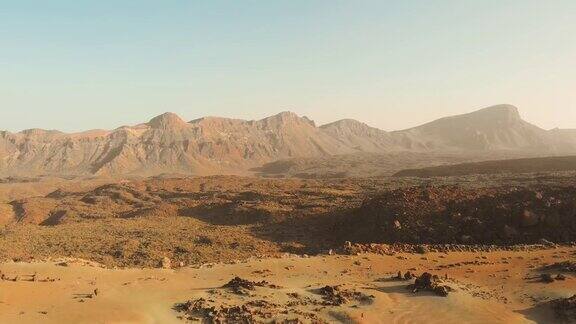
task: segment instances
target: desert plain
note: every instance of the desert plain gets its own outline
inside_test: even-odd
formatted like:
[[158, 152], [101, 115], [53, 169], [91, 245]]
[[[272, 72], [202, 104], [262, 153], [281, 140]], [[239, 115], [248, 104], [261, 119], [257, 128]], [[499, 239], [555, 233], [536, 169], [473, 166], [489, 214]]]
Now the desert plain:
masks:
[[100, 179], [82, 180], [83, 186], [75, 186], [75, 180], [42, 179], [52, 192], [37, 194], [38, 182], [12, 180], [0, 185], [13, 195], [2, 207], [8, 211], [0, 241], [0, 323], [183, 323], [187, 322], [256, 323], [263, 322], [312, 323], [552, 323], [573, 321], [576, 261], [576, 246], [572, 242], [574, 229], [569, 220], [576, 209], [576, 190], [572, 185], [576, 174], [569, 171], [540, 173], [464, 175], [427, 178], [268, 179], [259, 177], [223, 176], [166, 178], [114, 181]]
[[287, 112], [256, 121], [209, 117], [186, 122], [169, 112], [140, 125], [72, 134], [34, 129], [16, 133], [0, 132], [0, 323], [521, 323], [567, 323], [576, 321], [576, 138], [573, 130], [545, 130], [522, 120], [516, 107], [501, 104], [463, 115], [447, 117], [408, 130], [386, 132], [350, 119], [319, 126], [309, 119]]

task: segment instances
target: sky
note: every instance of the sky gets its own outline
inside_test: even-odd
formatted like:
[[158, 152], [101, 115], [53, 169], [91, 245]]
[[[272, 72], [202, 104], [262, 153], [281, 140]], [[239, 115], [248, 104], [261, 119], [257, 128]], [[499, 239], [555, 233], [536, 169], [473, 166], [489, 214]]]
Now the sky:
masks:
[[169, 110], [188, 120], [206, 116], [258, 119], [286, 110], [307, 116], [321, 124], [344, 118], [353, 118], [385, 130], [396, 130], [415, 126], [444, 116], [465, 113], [496, 104], [507, 103], [518, 107], [523, 118], [543, 128], [576, 128], [576, 0], [435, 0], [431, 1], [343, 0], [205, 0], [49, 0], [0, 0], [0, 129], [14, 131], [32, 128], [58, 129], [67, 132], [138, 124]]

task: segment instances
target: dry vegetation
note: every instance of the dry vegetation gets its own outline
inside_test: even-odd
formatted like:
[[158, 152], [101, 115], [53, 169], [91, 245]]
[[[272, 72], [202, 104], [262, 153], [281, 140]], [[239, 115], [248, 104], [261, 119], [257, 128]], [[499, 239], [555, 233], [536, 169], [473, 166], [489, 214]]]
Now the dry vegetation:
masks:
[[542, 239], [559, 242], [574, 240], [573, 221], [575, 190], [572, 186], [575, 175], [571, 173], [550, 173], [546, 175], [457, 177], [423, 181], [416, 179], [392, 180], [388, 178], [319, 180], [289, 179], [282, 180], [225, 176], [173, 179], [153, 179], [104, 185], [88, 191], [57, 190], [44, 196], [19, 199], [2, 206], [4, 227], [0, 236], [0, 258], [26, 260], [57, 256], [69, 256], [93, 260], [112, 266], [159, 266], [164, 257], [170, 258], [174, 265], [239, 260], [253, 256], [276, 255], [283, 253], [314, 254], [342, 248], [346, 241], [362, 243], [393, 243], [398, 242], [433, 244], [442, 243], [479, 244], [535, 243]]
[[[0, 322], [54, 323], [102, 320], [142, 323], [180, 323], [184, 321], [220, 322], [349, 323], [403, 322], [407, 319], [424, 322], [481, 322], [510, 323], [575, 321], [574, 312], [576, 217], [575, 171], [493, 175], [483, 174], [433, 178], [397, 177], [318, 179], [287, 178], [283, 179], [230, 176], [134, 179], [113, 181], [101, 179], [70, 180], [41, 178], [0, 184], [7, 194], [0, 205], [0, 259], [7, 261], [0, 265]], [[115, 266], [130, 268], [124, 270], [102, 269]]]

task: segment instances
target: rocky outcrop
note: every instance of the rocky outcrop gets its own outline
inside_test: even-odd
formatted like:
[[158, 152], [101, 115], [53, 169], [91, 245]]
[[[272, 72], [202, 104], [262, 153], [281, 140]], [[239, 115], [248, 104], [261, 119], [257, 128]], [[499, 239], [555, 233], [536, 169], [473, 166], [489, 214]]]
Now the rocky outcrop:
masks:
[[354, 243], [425, 243], [444, 244], [451, 243], [474, 244], [515, 244], [539, 242], [543, 239], [555, 242], [569, 242], [574, 240], [576, 204], [576, 187], [553, 187], [531, 188], [505, 187], [466, 189], [455, 186], [442, 186], [440, 187], [414, 187], [389, 191], [365, 201], [362, 206], [336, 226], [335, 235]]

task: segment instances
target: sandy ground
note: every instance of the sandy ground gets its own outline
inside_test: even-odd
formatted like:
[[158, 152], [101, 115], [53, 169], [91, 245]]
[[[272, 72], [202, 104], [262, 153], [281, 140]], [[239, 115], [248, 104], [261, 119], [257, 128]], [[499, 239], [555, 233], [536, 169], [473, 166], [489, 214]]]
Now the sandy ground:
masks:
[[[0, 323], [183, 323], [187, 320], [173, 308], [175, 304], [202, 297], [211, 298], [224, 305], [237, 305], [258, 298], [277, 303], [285, 302], [289, 293], [297, 293], [301, 299], [319, 299], [314, 289], [329, 285], [341, 285], [373, 297], [369, 303], [352, 301], [339, 306], [302, 305], [299, 309], [314, 313], [326, 322], [372, 323], [556, 323], [553, 313], [543, 303], [551, 299], [572, 296], [576, 291], [576, 281], [569, 273], [567, 280], [547, 284], [535, 279], [540, 273], [538, 269], [542, 265], [575, 258], [576, 248], [563, 247], [529, 252], [514, 252], [504, 251], [484, 253], [454, 252], [449, 253], [399, 254], [388, 256], [369, 254], [354, 256], [326, 256], [308, 257], [288, 256], [277, 259], [252, 260], [233, 264], [219, 264], [173, 269], [107, 269], [83, 261], [48, 261], [32, 263], [6, 263], [0, 265], [0, 270], [7, 280], [0, 280]], [[399, 271], [405, 272], [409, 270], [418, 274], [427, 271], [442, 277], [448, 275], [450, 285], [456, 289], [447, 297], [440, 297], [424, 292], [413, 293], [407, 289], [408, 281], [389, 280]], [[236, 295], [221, 287], [235, 276], [256, 281], [264, 280], [281, 287], [259, 288], [249, 296]], [[36, 274], [36, 280], [32, 281], [31, 274]]]

